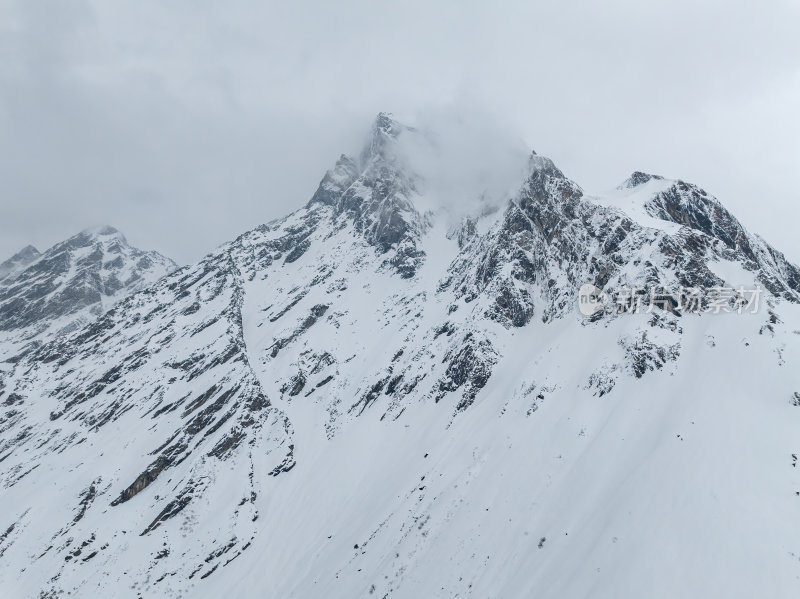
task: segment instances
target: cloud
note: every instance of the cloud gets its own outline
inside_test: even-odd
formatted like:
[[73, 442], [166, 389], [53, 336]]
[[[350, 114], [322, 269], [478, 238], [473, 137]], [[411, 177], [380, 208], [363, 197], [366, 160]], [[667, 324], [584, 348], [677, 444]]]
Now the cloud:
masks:
[[[715, 194], [751, 227], [800, 262], [800, 239], [776, 221], [797, 218], [800, 123], [795, 114], [800, 94], [800, 49], [795, 38], [800, 6], [788, 0], [725, 3], [723, 19], [717, 3], [685, 0], [661, 4], [616, 0], [608, 2], [431, 2], [377, 3], [364, 0], [304, 3], [234, 0], [224, 3], [76, 0], [72, 2], [12, 0], [0, 6], [0, 254], [9, 255], [28, 243], [45, 247], [87, 226], [108, 222], [123, 230], [134, 244], [158, 249], [186, 263], [241, 232], [303, 205], [340, 152], [358, 153], [362, 133], [379, 111], [412, 116], [420, 122], [451, 121], [438, 141], [452, 159], [431, 159], [441, 183], [436, 192], [454, 209], [462, 203], [460, 165], [470, 165], [467, 177], [484, 178], [492, 193], [502, 188], [516, 159], [506, 141], [521, 138], [591, 192], [612, 187], [637, 168], [694, 181]], [[460, 118], [471, 126], [463, 133], [455, 126]]]
[[410, 169], [421, 177], [421, 191], [431, 209], [447, 213], [451, 221], [457, 222], [464, 216], [477, 214], [499, 206], [520, 188], [526, 175], [530, 151], [510, 124], [504, 123], [486, 107], [466, 101], [424, 107], [402, 121], [414, 127], [413, 134], [400, 136], [397, 150]]

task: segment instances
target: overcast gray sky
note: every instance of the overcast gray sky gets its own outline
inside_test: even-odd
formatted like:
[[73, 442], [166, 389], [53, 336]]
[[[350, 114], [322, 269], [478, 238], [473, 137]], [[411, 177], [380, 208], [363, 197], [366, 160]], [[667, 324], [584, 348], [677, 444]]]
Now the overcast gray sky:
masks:
[[240, 233], [302, 205], [340, 153], [356, 151], [375, 114], [383, 109], [401, 116], [453, 111], [496, 123], [554, 162], [589, 192], [612, 188], [636, 169], [696, 182], [722, 200], [752, 231], [760, 233], [793, 260], [800, 263], [800, 239], [795, 228], [800, 212], [800, 3], [788, 0], [706, 2], [701, 0], [511, 2], [339, 0], [335, 2], [84, 0], [0, 0], [0, 261], [29, 242], [42, 249], [90, 225], [113, 223], [137, 246], [157, 249], [185, 264]]

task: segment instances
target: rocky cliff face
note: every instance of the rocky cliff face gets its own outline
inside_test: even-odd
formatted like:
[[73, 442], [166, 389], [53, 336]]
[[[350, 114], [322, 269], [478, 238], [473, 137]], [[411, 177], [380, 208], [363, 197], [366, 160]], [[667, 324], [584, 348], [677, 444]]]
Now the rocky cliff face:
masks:
[[[454, 228], [426, 201], [427, 183], [396, 151], [399, 139], [419, 133], [381, 114], [361, 155], [340, 157], [305, 208], [246, 233], [196, 263], [158, 278], [170, 263], [129, 248], [118, 233], [104, 229], [68, 240], [0, 283], [0, 342], [7, 358], [0, 368], [0, 512], [0, 568], [18, 596], [186, 596], [465, 596], [497, 597], [621, 595], [658, 587], [668, 595], [797, 591], [797, 556], [788, 555], [800, 529], [791, 462], [797, 413], [792, 365], [800, 358], [797, 268], [759, 238], [750, 234], [715, 199], [693, 185], [638, 173], [606, 196], [589, 196], [548, 159], [534, 154], [518, 189], [494, 209], [467, 216]], [[764, 286], [760, 312], [697, 315], [678, 308], [678, 300], [634, 315], [609, 306], [585, 317], [578, 310], [578, 289], [588, 282], [617, 300], [620, 288], [639, 287], [645, 304], [655, 288], [678, 297], [681, 287], [697, 287], [707, 307], [714, 287]], [[728, 549], [755, 531], [769, 573], [744, 550]], [[54, 336], [50, 324], [78, 314], [82, 321]], [[15, 330], [30, 330], [27, 345], [20, 344]], [[672, 576], [698, 568], [698, 576]]]
[[418, 176], [408, 171], [395, 146], [401, 134], [414, 135], [414, 130], [393, 121], [388, 115], [381, 113], [374, 124], [369, 141], [357, 161], [344, 155], [332, 170], [327, 173], [308, 205], [312, 209], [317, 203], [333, 207], [333, 216], [341, 223], [352, 224], [354, 230], [379, 252], [386, 255], [386, 263], [394, 268], [404, 278], [412, 278], [425, 256], [418, 246], [427, 226], [425, 218], [415, 208], [414, 197], [418, 195]]

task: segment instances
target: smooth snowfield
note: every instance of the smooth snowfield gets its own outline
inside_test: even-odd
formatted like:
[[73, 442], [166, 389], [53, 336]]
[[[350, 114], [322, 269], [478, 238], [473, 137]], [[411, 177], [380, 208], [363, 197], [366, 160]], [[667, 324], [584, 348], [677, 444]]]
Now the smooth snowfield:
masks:
[[[779, 365], [773, 339], [753, 334], [754, 316], [733, 315], [698, 318], [686, 323], [677, 367], [680, 377], [665, 371], [622, 381], [610, 395], [594, 397], [579, 385], [560, 383], [528, 417], [525, 397], [505, 382], [520, 379], [498, 375], [486, 389], [485, 400], [447, 427], [448, 414], [429, 404], [394, 422], [361, 417], [335, 439], [326, 441], [322, 414], [306, 403], [285, 408], [295, 423], [303, 422], [303, 451], [291, 476], [267, 489], [261, 525], [269, 531], [236, 566], [237, 573], [210, 584], [210, 596], [231, 590], [236, 596], [327, 597], [395, 596], [400, 597], [674, 597], [678, 596], [791, 597], [800, 592], [799, 503], [800, 473], [792, 467], [800, 410], [791, 405], [786, 364]], [[584, 380], [598, 360], [598, 348], [613, 345], [616, 331], [590, 327], [577, 329], [566, 323], [521, 330], [500, 369], [525, 374], [529, 380]], [[797, 350], [783, 356], [787, 364], [799, 363]], [[714, 376], [722, 362], [726, 365], [726, 376]]]

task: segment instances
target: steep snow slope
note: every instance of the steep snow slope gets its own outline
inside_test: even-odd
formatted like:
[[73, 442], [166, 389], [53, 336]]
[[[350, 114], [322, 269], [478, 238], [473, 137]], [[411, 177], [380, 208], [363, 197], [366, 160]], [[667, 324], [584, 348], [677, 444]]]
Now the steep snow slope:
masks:
[[[759, 323], [736, 317], [694, 321], [682, 334], [680, 361], [649, 381], [623, 375], [612, 393], [600, 397], [587, 386], [593, 372], [610, 364], [627, 367], [619, 342], [632, 328], [619, 320], [609, 327], [576, 328], [573, 323], [533, 324], [506, 346], [506, 354], [482, 393], [484, 399], [451, 423], [449, 411], [433, 404], [418, 405], [392, 424], [371, 413], [329, 442], [323, 442], [324, 415], [305, 404], [286, 407], [292, 421], [306, 421], [306, 443], [298, 442], [298, 468], [270, 491], [262, 523], [273, 535], [254, 540], [253, 554], [228, 578], [209, 579], [212, 596], [235, 579], [234, 594], [281, 596], [488, 596], [492, 597], [747, 596], [793, 596], [797, 589], [797, 479], [791, 455], [796, 445], [797, 410], [789, 401], [793, 389], [771, 341], [756, 333]], [[731, 374], [713, 377], [722, 361]], [[786, 362], [798, 360], [795, 341]], [[794, 333], [782, 332], [780, 344]]]
[[[0, 369], [0, 514], [0, 576], [15, 597], [74, 596], [435, 597], [795, 596], [800, 590], [800, 480], [794, 467], [799, 409], [800, 309], [797, 270], [696, 186], [637, 173], [615, 193], [591, 199], [547, 159], [533, 154], [526, 179], [496, 214], [468, 217], [455, 229], [438, 212], [425, 210], [427, 182], [411, 170], [396, 146], [416, 132], [380, 114], [363, 154], [341, 157], [305, 208], [252, 231], [127, 298], [79, 330], [45, 340]], [[671, 301], [641, 314], [619, 313], [612, 306], [586, 317], [578, 312], [578, 288], [586, 282], [602, 288], [615, 300], [624, 286], [642, 287], [645, 306], [658, 287]], [[713, 305], [713, 286], [765, 287], [756, 313], [698, 314], [680, 308], [683, 287], [700, 287], [702, 307]]]

